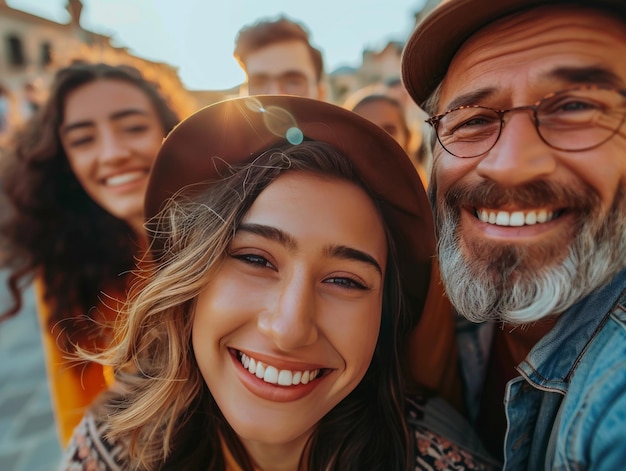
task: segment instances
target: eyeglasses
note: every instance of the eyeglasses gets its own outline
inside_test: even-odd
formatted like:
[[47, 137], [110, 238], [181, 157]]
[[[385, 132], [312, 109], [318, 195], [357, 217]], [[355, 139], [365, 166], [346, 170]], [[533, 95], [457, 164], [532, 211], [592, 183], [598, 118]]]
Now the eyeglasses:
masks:
[[549, 94], [533, 104], [501, 110], [477, 105], [461, 106], [431, 117], [425, 121], [435, 129], [438, 141], [447, 152], [459, 158], [469, 158], [481, 156], [491, 150], [498, 140], [505, 125], [504, 117], [507, 113], [521, 111], [532, 111], [533, 122], [540, 138], [549, 146], [557, 150], [573, 152], [590, 150], [601, 145], [613, 137], [623, 124], [626, 113], [626, 90], [587, 85]]
[[269, 93], [272, 83], [276, 84], [277, 88], [281, 93], [302, 96], [308, 96], [309, 80], [305, 74], [297, 71], [291, 71], [280, 75], [272, 76], [265, 74], [253, 74], [248, 77], [248, 91], [250, 95]]

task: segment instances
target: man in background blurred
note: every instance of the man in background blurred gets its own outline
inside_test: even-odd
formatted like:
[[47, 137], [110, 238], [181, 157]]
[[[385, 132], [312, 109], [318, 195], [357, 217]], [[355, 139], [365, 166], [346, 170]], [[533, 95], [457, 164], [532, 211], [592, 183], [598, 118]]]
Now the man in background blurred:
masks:
[[240, 89], [240, 95], [271, 94], [287, 94], [324, 100], [327, 92], [323, 83], [323, 60], [322, 53], [310, 43], [310, 35], [304, 25], [281, 16], [275, 20], [260, 20], [241, 29], [236, 37], [234, 55], [246, 74], [247, 79]]

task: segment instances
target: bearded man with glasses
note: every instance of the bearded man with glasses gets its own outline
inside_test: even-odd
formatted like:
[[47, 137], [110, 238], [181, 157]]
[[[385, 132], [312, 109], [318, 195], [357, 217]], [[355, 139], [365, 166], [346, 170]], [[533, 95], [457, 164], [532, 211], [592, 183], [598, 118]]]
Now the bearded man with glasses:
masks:
[[402, 65], [404, 82], [413, 99], [432, 115], [427, 121], [433, 128], [433, 171], [429, 190], [436, 221], [441, 269], [446, 291], [454, 306], [468, 321], [460, 322], [457, 335], [464, 371], [468, 412], [488, 447], [504, 459], [505, 469], [622, 470], [626, 463], [626, 113], [626, 8], [625, 0], [445, 0], [414, 31], [405, 48]]

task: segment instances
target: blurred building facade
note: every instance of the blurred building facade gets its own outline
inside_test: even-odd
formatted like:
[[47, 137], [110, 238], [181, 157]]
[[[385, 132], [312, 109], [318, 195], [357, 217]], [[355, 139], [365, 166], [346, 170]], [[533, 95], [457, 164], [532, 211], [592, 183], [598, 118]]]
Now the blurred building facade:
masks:
[[[391, 40], [379, 50], [365, 49], [362, 54], [362, 63], [357, 67], [343, 66], [329, 73], [327, 77], [331, 101], [342, 104], [354, 93], [367, 87], [374, 89], [378, 85], [384, 88], [389, 86], [393, 87], [400, 83], [401, 71], [401, 58], [406, 38], [402, 41], [398, 40]], [[417, 26], [426, 15], [442, 1], [440, 0], [426, 0], [421, 7], [416, 9], [414, 16], [414, 25]]]
[[126, 48], [113, 46], [111, 37], [86, 30], [81, 27], [80, 21], [83, 5], [81, 0], [67, 0], [66, 6], [70, 18], [68, 23], [62, 24], [10, 7], [5, 0], [0, 0], [0, 90], [4, 90], [5, 103], [11, 123], [18, 124], [29, 117], [29, 101], [40, 101], [45, 99], [47, 89], [56, 71], [76, 60], [132, 65], [140, 69], [146, 78], [158, 83], [165, 95], [176, 95], [177, 103], [183, 103], [189, 114], [198, 107], [195, 97], [184, 89], [175, 67], [165, 63], [150, 61], [133, 55]]

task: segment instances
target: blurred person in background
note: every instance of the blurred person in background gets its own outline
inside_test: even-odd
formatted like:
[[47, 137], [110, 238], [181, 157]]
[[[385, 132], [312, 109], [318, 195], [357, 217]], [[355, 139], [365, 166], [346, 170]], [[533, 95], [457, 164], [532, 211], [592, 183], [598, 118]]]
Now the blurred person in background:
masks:
[[[419, 389], [426, 387], [434, 394], [442, 396], [462, 413], [467, 413], [463, 404], [463, 390], [458, 366], [459, 364], [455, 340], [455, 319], [454, 312], [448, 300], [444, 295], [437, 263], [433, 265], [432, 279], [427, 299], [428, 305], [423, 314], [418, 325], [412, 330], [407, 355], [409, 359], [409, 380], [417, 384]], [[408, 155], [419, 176], [423, 186], [427, 187], [428, 175], [426, 170], [415, 157], [413, 134], [407, 124], [403, 107], [398, 100], [386, 94], [385, 84], [378, 83], [361, 88], [348, 97], [342, 106], [367, 119], [383, 129], [394, 138]], [[381, 155], [381, 167], [388, 164]]]
[[[427, 186], [428, 178], [427, 171], [419, 159], [417, 153], [412, 150], [413, 142], [413, 134], [409, 128], [405, 115], [404, 109], [399, 101], [389, 95], [382, 93], [372, 93], [366, 95], [354, 102], [347, 101], [345, 106], [352, 111], [364, 117], [385, 130], [398, 142], [409, 156], [411, 156], [411, 160], [416, 168], [424, 186]], [[421, 145], [418, 150], [422, 148]]]
[[264, 19], [244, 27], [238, 32], [235, 42], [234, 56], [246, 74], [246, 82], [241, 86], [240, 95], [275, 94], [286, 94], [324, 100], [326, 96], [326, 88], [323, 82], [324, 74], [323, 57], [321, 51], [310, 43], [310, 34], [303, 24], [282, 16], [274, 20]]
[[412, 99], [402, 81], [401, 76], [391, 77], [384, 81], [384, 86], [385, 94], [394, 98], [399, 102], [404, 110], [406, 120], [413, 137], [412, 146], [412, 152], [411, 156], [414, 156], [427, 179], [429, 178], [432, 164], [432, 154], [429, 143], [430, 127], [425, 121], [428, 117], [427, 113], [416, 104]]
[[23, 290], [34, 277], [38, 312], [41, 325], [53, 408], [61, 442], [65, 445], [86, 407], [113, 378], [98, 364], [74, 364], [65, 358], [78, 346], [88, 349], [105, 346], [111, 339], [111, 326], [133, 278], [131, 272], [147, 243], [143, 225], [143, 202], [150, 170], [161, 141], [179, 119], [174, 107], [163, 98], [156, 85], [145, 80], [138, 70], [130, 67], [78, 62], [57, 72], [47, 101], [14, 137], [5, 157], [1, 186], [9, 206], [0, 219], [1, 266], [9, 271], [8, 285], [14, 301], [2, 315], [1, 320], [16, 315], [22, 306]]
[[353, 106], [348, 108], [376, 124], [382, 128], [396, 140], [404, 150], [408, 153], [411, 138], [411, 134], [405, 119], [403, 110], [399, 102], [393, 98], [383, 94], [371, 94], [362, 98]]

